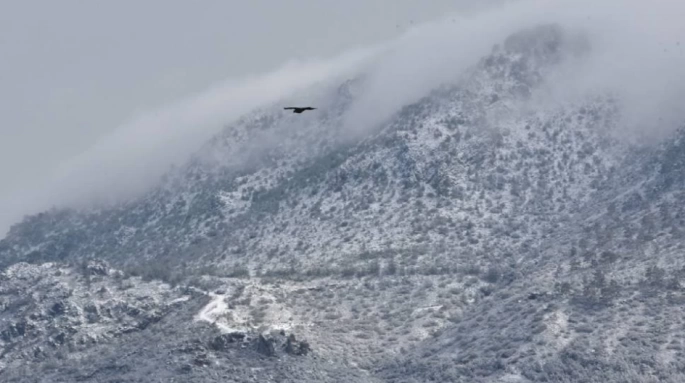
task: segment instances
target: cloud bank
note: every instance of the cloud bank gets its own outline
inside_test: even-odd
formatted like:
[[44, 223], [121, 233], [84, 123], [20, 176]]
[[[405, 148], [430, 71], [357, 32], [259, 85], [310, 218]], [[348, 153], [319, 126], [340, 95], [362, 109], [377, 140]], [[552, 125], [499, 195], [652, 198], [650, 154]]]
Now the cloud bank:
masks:
[[160, 109], [151, 111], [118, 128], [87, 151], [60, 165], [50, 179], [23, 194], [9, 196], [0, 201], [0, 234], [4, 232], [24, 214], [30, 214], [55, 206], [60, 207], [64, 206], [81, 208], [122, 201], [136, 196], [152, 187], [172, 164], [179, 164], [186, 160], [207, 141], [224, 127], [254, 109], [276, 101], [322, 82], [340, 81], [356, 71], [358, 67], [373, 56], [378, 47], [367, 47], [345, 53], [332, 60], [321, 60], [291, 61], [278, 70], [268, 74], [235, 80], [228, 80], [207, 90]]
[[181, 162], [224, 126], [259, 106], [277, 101], [293, 93], [324, 81], [338, 81], [362, 72], [367, 78], [359, 97], [345, 118], [346, 127], [352, 132], [364, 132], [383, 122], [403, 106], [417, 100], [442, 83], [454, 81], [460, 74], [513, 32], [544, 23], [557, 23], [569, 31], [583, 33], [588, 37], [591, 47], [590, 56], [567, 63], [549, 83], [549, 98], [555, 102], [565, 102], [595, 92], [614, 92], [623, 104], [623, 126], [626, 132], [639, 132], [661, 137], [685, 120], [685, 109], [681, 107], [685, 94], [685, 27], [681, 15], [685, 14], [685, 2], [673, 0], [650, 2], [634, 0], [522, 0], [512, 1], [466, 15], [448, 15], [441, 21], [415, 27], [400, 38], [381, 45], [357, 50], [326, 61], [291, 62], [274, 73], [223, 83], [203, 93], [144, 115], [123, 126], [88, 151], [62, 166], [59, 172], [33, 195], [7, 201], [17, 206], [9, 216], [16, 221], [17, 215], [56, 205], [80, 206], [84, 203], [103, 202], [132, 197], [146, 190], [173, 163]]
[[420, 26], [390, 44], [387, 51], [370, 70], [370, 77], [363, 95], [346, 117], [349, 130], [366, 129], [371, 125], [382, 123], [402, 106], [416, 101], [441, 84], [456, 80], [459, 74], [489, 52], [495, 44], [501, 44], [507, 36], [522, 29], [546, 23], [557, 23], [570, 33], [581, 33], [589, 39], [592, 51], [582, 59], [567, 62], [549, 82], [548, 96], [558, 102], [564, 102], [600, 92], [610, 92], [619, 96], [624, 107], [623, 124], [625, 130], [634, 133], [657, 129], [654, 123], [660, 120], [659, 137], [670, 131], [685, 118], [684, 109], [680, 106], [685, 95], [685, 27], [681, 17], [685, 12], [685, 2], [673, 0], [650, 2], [635, 0], [523, 0], [509, 2], [480, 13], [465, 16], [451, 15], [439, 22]]

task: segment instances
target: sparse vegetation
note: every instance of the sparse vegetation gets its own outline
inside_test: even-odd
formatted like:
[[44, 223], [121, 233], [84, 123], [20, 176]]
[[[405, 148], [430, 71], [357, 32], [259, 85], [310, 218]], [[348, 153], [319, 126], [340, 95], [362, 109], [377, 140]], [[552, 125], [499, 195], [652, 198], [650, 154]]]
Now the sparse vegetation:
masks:
[[[684, 381], [682, 321], [685, 300], [683, 250], [685, 129], [658, 148], [638, 148], [614, 141], [609, 133], [618, 120], [617, 103], [605, 95], [537, 113], [510, 113], [510, 106], [527, 100], [558, 56], [564, 35], [550, 25], [513, 37], [487, 57], [458, 85], [449, 85], [404, 108], [376, 132], [360, 140], [341, 140], [334, 128], [350, 99], [335, 92], [336, 109], [329, 117], [278, 138], [279, 148], [259, 146], [260, 156], [248, 155], [264, 131], [280, 123], [278, 115], [267, 112], [223, 132], [205, 149], [250, 158], [249, 165], [232, 168], [222, 163], [208, 169], [199, 159], [169, 174], [163, 186], [130, 203], [96, 211], [55, 210], [28, 217], [0, 241], [0, 307], [1, 375], [10, 382], [38, 370], [49, 381], [89, 381], [108, 379], [167, 379], [188, 375], [187, 381], [247, 380], [264, 381], [326, 376], [334, 381], [443, 382], [488, 382], [523, 379], [533, 382]], [[286, 329], [308, 338], [316, 358], [291, 353], [273, 363], [268, 359], [281, 353], [264, 333]], [[198, 322], [196, 315], [213, 302], [219, 311], [210, 324]], [[207, 303], [205, 294], [223, 299]]]

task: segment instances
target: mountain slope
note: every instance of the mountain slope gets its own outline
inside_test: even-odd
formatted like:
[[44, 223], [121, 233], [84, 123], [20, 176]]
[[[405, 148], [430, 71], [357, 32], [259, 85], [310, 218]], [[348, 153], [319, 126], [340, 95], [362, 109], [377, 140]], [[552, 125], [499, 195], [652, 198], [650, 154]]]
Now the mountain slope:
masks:
[[[261, 141], [263, 131], [282, 130], [288, 118], [270, 111], [230, 129], [204, 152], [223, 160], [209, 169], [199, 158], [164, 186], [142, 199], [114, 209], [91, 213], [61, 212], [34, 217], [9, 233], [2, 259], [11, 260], [27, 256], [42, 259], [70, 259], [96, 254], [116, 263], [156, 259], [199, 261], [203, 264], [229, 258], [228, 269], [237, 262], [254, 270], [258, 266], [271, 270], [287, 262], [313, 262], [312, 266], [331, 265], [368, 250], [407, 249], [441, 241], [460, 246], [465, 253], [491, 250], [481, 248], [484, 238], [503, 242], [490, 245], [514, 253], [535, 244], [520, 231], [518, 239], [500, 235], [503, 221], [508, 228], [519, 226], [529, 217], [552, 214], [550, 221], [559, 220], [584, 202], [625, 155], [600, 132], [610, 122], [613, 106], [610, 101], [600, 99], [558, 110], [522, 113], [521, 106], [553, 64], [562, 59], [567, 38], [554, 26], [515, 35], [456, 84], [435, 92], [398, 113], [386, 126], [360, 141], [340, 138], [341, 117], [349, 103], [347, 86], [335, 91], [333, 105], [316, 121], [308, 121], [273, 147], [259, 148], [255, 158], [254, 141]], [[230, 166], [224, 159], [240, 158], [247, 166]], [[537, 219], [532, 225], [547, 225]], [[536, 233], [540, 228], [525, 228]]]
[[[544, 103], [546, 79], [570, 56], [583, 58], [593, 47], [555, 25], [544, 25], [515, 33], [463, 74], [400, 111], [379, 126], [352, 136], [346, 118], [368, 79], [362, 75], [339, 86], [320, 89], [321, 113], [293, 117], [274, 107], [255, 112], [216, 136], [184, 167], [171, 171], [157, 188], [138, 199], [100, 210], [58, 210], [42, 213], [14, 226], [0, 244], [0, 260], [9, 286], [19, 285], [16, 269], [45, 275], [99, 258], [133, 276], [135, 288], [163, 296], [151, 308], [166, 313], [159, 321], [126, 336], [106, 336], [85, 361], [95, 369], [78, 372], [83, 357], [75, 350], [64, 361], [72, 370], [46, 368], [45, 374], [55, 379], [97, 381], [102, 370], [111, 376], [138, 380], [151, 373], [168, 378], [190, 372], [183, 382], [237, 378], [266, 380], [275, 375], [284, 381], [524, 381], [612, 381], [679, 381], [682, 260], [683, 132], [658, 147], [639, 147], [615, 137], [621, 128], [621, 104], [610, 95], [597, 94], [576, 102]], [[11, 349], [0, 358], [8, 373], [20, 377], [21, 363], [26, 357], [37, 344], [48, 342], [67, 324], [78, 334], [91, 334], [78, 314], [75, 323], [49, 324], [35, 337], [10, 335]], [[270, 344], [288, 342], [279, 331], [308, 340], [312, 350], [306, 356], [273, 351], [257, 334], [273, 332]], [[14, 304], [18, 288], [13, 288], [5, 315], [17, 324], [35, 312]], [[73, 276], [81, 295], [71, 302], [81, 314], [90, 288]], [[103, 322], [104, 329], [139, 322], [125, 316]], [[49, 284], [36, 284], [36, 305], [52, 303], [42, 297]], [[195, 291], [180, 307], [168, 308], [182, 291]], [[181, 341], [201, 344], [187, 355], [179, 351]], [[231, 344], [226, 350], [211, 349], [217, 338]], [[198, 364], [182, 371], [160, 365]], [[115, 299], [128, 303], [135, 298], [123, 293]], [[0, 332], [19, 334], [14, 323]], [[264, 350], [285, 359], [263, 359]], [[176, 285], [141, 281], [135, 275]], [[225, 356], [241, 365], [227, 368]], [[251, 341], [228, 342], [235, 335]]]

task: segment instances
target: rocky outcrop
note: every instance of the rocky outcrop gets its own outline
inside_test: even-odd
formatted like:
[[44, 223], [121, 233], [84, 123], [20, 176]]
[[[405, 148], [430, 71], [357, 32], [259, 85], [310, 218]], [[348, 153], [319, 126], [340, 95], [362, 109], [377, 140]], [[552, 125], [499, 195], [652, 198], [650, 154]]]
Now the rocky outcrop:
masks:
[[297, 341], [294, 334], [290, 334], [287, 338], [284, 347], [285, 352], [291, 355], [306, 355], [309, 353], [310, 349], [309, 343], [306, 341]]
[[267, 338], [263, 335], [261, 333], [258, 337], [256, 344], [256, 348], [257, 352], [266, 356], [271, 357], [276, 355], [276, 348], [274, 347], [274, 343], [272, 338]]
[[172, 302], [177, 301], [181, 293], [160, 282], [147, 282], [133, 278], [126, 280], [118, 278], [119, 274], [102, 261], [90, 261], [80, 266], [70, 266], [54, 263], [35, 265], [20, 263], [7, 268], [0, 275], [0, 349], [4, 349], [0, 363], [0, 370], [15, 365], [37, 362], [66, 351], [84, 351], [96, 344], [106, 343], [123, 335], [141, 331], [157, 323], [171, 310]]
[[246, 338], [245, 333], [234, 332], [233, 333], [223, 334], [216, 337], [210, 341], [209, 346], [212, 350], [219, 351], [227, 351], [229, 348], [237, 343], [242, 343]]

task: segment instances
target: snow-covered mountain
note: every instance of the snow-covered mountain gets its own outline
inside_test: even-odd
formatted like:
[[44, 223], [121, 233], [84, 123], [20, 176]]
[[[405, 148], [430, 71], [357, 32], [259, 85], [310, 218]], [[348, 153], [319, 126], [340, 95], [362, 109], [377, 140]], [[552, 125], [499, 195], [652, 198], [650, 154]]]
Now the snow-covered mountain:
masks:
[[[16, 381], [102, 381], [108, 379], [145, 380], [148, 373], [179, 381], [246, 381], [493, 382], [562, 381], [678, 381], [683, 377], [681, 328], [683, 221], [684, 130], [658, 146], [639, 146], [616, 136], [624, 110], [612, 94], [596, 93], [575, 101], [542, 103], [550, 76], [568, 59], [581, 60], [593, 47], [556, 25], [542, 25], [514, 33], [469, 69], [378, 125], [351, 136], [346, 117], [369, 79], [363, 75], [321, 92], [318, 112], [294, 116], [275, 106], [253, 112], [212, 139], [183, 167], [170, 171], [159, 186], [140, 198], [113, 207], [82, 211], [63, 209], [37, 214], [12, 227], [0, 244], [2, 317], [2, 374]], [[92, 282], [90, 270], [102, 270]]]

